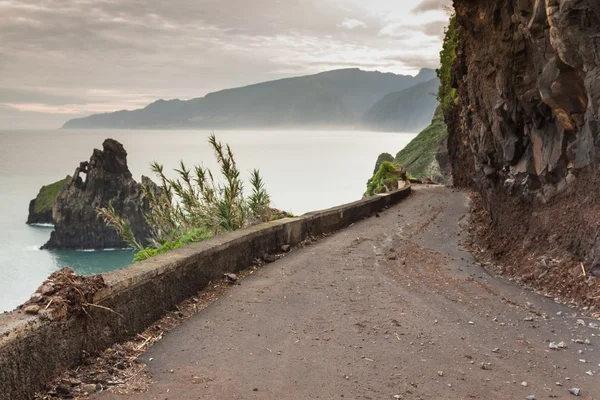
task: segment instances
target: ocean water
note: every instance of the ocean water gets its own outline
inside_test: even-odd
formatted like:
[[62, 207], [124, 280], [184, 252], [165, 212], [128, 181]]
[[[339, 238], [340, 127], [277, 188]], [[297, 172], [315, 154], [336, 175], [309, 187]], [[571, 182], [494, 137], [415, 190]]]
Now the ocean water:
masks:
[[[207, 141], [210, 131], [152, 130], [69, 130], [23, 131], [0, 131], [0, 312], [12, 309], [26, 300], [49, 274], [67, 265], [81, 274], [89, 275], [122, 268], [130, 264], [133, 256], [131, 251], [121, 250], [95, 252], [87, 251], [43, 251], [38, 248], [48, 240], [52, 227], [32, 226], [25, 225], [29, 201], [35, 197], [40, 187], [72, 174], [81, 161], [88, 160], [94, 148], [100, 148], [104, 139], [110, 137], [120, 141], [128, 152], [128, 165], [137, 181], [143, 175], [152, 176], [149, 165], [152, 160], [164, 164], [167, 171], [172, 171], [182, 159], [187, 165], [201, 164], [212, 169], [217, 175], [216, 162]], [[372, 173], [376, 156], [385, 151], [394, 154], [416, 136], [412, 133], [393, 133], [354, 131], [216, 131], [217, 139], [231, 146], [240, 170], [247, 175], [252, 168], [260, 169], [275, 207], [300, 214], [360, 199], [365, 189], [365, 183]]]

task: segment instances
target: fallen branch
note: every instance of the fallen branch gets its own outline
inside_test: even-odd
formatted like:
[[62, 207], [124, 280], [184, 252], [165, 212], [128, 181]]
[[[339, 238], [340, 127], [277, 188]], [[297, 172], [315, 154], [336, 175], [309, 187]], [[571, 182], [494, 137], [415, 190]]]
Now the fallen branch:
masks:
[[138, 351], [142, 349], [152, 338], [152, 336], [149, 337], [140, 345], [136, 348], [136, 351]]
[[[83, 306], [85, 307], [89, 306], [90, 307], [94, 307], [106, 310], [111, 312], [119, 316], [124, 319], [126, 318], [121, 314], [107, 307], [95, 304], [89, 303], [84, 303]], [[85, 309], [84, 310], [85, 312]]]

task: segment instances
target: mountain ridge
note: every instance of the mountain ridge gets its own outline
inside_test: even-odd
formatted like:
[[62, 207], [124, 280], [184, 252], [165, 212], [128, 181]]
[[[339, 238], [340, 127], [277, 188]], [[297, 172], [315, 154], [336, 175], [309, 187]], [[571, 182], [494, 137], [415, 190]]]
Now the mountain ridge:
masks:
[[117, 128], [131, 129], [192, 128], [200, 129], [275, 128], [320, 126], [324, 127], [351, 126], [360, 122], [365, 112], [386, 94], [408, 88], [436, 77], [434, 70], [424, 68], [415, 76], [372, 71], [364, 71], [358, 68], [346, 68], [309, 75], [279, 79], [211, 92], [202, 97], [198, 97], [187, 100], [175, 99], [159, 99], [140, 109], [118, 111], [92, 115], [67, 121], [62, 128]]

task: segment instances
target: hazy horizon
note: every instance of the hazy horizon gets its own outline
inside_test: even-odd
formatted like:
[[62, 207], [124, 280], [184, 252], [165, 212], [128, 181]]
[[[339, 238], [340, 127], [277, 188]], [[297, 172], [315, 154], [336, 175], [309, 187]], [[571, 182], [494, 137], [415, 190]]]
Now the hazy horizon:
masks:
[[0, 30], [3, 40], [0, 44], [0, 128], [5, 129], [56, 129], [69, 119], [98, 113], [140, 108], [158, 99], [186, 99], [201, 97], [210, 92], [272, 80], [344, 68], [356, 68], [415, 76], [421, 68], [436, 68], [444, 29], [449, 19], [443, 8], [450, 0], [408, 0], [401, 3], [382, 0], [291, 0], [283, 4], [275, 0], [258, 0], [250, 5], [242, 0], [182, 0], [166, 3], [155, 0], [102, 1], [84, 0], [53, 0], [44, 3], [32, 0], [0, 0]]

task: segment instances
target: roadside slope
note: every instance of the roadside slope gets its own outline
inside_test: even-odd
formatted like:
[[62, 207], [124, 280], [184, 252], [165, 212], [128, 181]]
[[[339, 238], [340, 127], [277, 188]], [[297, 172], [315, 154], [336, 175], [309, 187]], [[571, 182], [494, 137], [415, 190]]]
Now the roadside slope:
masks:
[[[467, 197], [463, 193], [440, 187], [416, 188], [411, 196], [401, 204], [310, 246], [292, 251], [289, 255], [246, 278], [226, 295], [167, 335], [141, 358], [154, 380], [146, 393], [120, 395], [114, 392], [97, 393], [95, 399], [219, 399], [380, 398], [431, 399], [435, 398], [524, 399], [528, 396], [570, 398], [569, 387], [581, 387], [583, 399], [600, 399], [600, 383], [596, 377], [585, 374], [600, 369], [599, 330], [578, 325], [572, 311], [551, 301], [489, 277], [459, 245], [460, 232], [459, 225], [468, 211]], [[566, 342], [567, 348], [559, 351], [549, 350], [549, 341]], [[574, 344], [575, 339], [590, 340], [590, 344]]]

